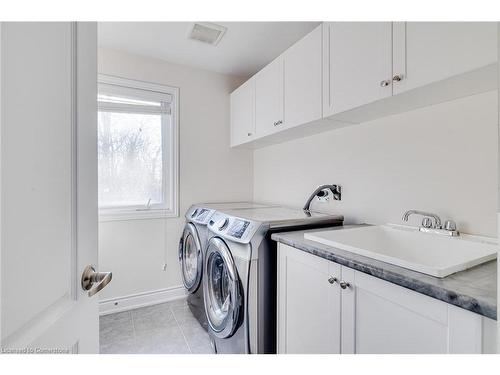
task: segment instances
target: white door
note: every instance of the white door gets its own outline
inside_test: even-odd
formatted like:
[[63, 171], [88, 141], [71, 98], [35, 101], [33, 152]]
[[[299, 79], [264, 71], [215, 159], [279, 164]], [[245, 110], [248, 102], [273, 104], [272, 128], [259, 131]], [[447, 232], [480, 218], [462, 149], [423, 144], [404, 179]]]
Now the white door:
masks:
[[331, 22], [323, 24], [323, 113], [324, 117], [367, 104], [392, 95], [392, 24], [388, 22]]
[[284, 54], [284, 127], [288, 128], [307, 123], [322, 118], [322, 112], [322, 27], [318, 26], [317, 28], [300, 40], [287, 50]]
[[259, 137], [271, 134], [280, 130], [283, 126], [283, 97], [284, 93], [283, 78], [283, 56], [281, 55], [260, 71], [255, 76], [255, 91], [256, 131]]
[[340, 288], [337, 283], [340, 279], [341, 266], [337, 264], [286, 245], [279, 244], [278, 271], [278, 353], [285, 354], [307, 354], [340, 353], [340, 337], [341, 305]]
[[3, 23], [1, 27], [2, 39], [1, 43], [2, 85], [1, 101], [2, 121], [1, 177], [2, 185], [1, 259], [2, 263], [1, 284], [1, 346], [4, 351], [94, 353], [98, 352], [98, 319], [97, 296], [90, 297], [81, 287], [81, 278], [86, 265], [97, 265], [97, 184], [96, 115], [96, 23]]
[[251, 78], [237, 89], [230, 94], [230, 110], [231, 132], [231, 146], [235, 146], [249, 141], [255, 138], [255, 79]]
[[393, 86], [394, 94], [396, 94], [418, 87], [486, 66], [497, 62], [497, 27], [495, 22], [396, 22], [394, 26], [394, 75], [396, 79]]

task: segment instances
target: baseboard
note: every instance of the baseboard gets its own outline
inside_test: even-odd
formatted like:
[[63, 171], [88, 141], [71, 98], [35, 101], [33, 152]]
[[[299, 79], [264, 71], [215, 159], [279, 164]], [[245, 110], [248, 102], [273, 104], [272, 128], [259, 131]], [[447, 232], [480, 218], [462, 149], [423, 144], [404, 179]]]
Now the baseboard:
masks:
[[183, 298], [188, 294], [184, 286], [176, 286], [168, 288], [147, 292], [134, 294], [110, 299], [103, 300], [99, 301], [99, 315], [105, 315], [151, 305], [167, 302]]

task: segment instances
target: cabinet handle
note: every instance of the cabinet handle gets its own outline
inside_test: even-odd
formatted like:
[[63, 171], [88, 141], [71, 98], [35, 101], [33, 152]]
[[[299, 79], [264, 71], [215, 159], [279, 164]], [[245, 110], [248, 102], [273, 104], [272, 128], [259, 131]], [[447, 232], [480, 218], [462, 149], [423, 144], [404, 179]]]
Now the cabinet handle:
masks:
[[280, 120], [275, 122], [274, 121], [274, 126], [278, 126], [278, 125], [282, 124], [282, 120]]
[[386, 87], [390, 85], [390, 80], [383, 80], [382, 82], [381, 80], [380, 86], [382, 87]]
[[331, 284], [335, 284], [333, 283], [338, 282], [338, 279], [336, 277], [331, 276], [328, 280], [328, 282]]
[[403, 75], [399, 74], [397, 74], [393, 76], [393, 81], [398, 82], [399, 82], [403, 79]]
[[247, 136], [251, 136], [253, 134], [249, 132], [248, 134], [247, 132]]
[[350, 283], [342, 281], [340, 282], [340, 286], [342, 289], [346, 289], [350, 287]]

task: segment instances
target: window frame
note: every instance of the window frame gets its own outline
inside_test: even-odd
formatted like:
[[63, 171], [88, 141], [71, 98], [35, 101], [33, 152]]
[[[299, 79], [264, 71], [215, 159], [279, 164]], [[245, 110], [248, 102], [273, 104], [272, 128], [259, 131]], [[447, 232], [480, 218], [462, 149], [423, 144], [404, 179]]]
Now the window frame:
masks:
[[[139, 206], [109, 207], [98, 208], [99, 214], [99, 221], [115, 221], [145, 219], [168, 218], [174, 218], [179, 216], [179, 133], [178, 113], [179, 88], [165, 85], [141, 81], [109, 75], [102, 74], [98, 74], [98, 93], [100, 85], [111, 85], [131, 89], [145, 91], [150, 91], [156, 93], [170, 95], [172, 99], [170, 104], [171, 116], [170, 126], [164, 121], [162, 121], [162, 179], [164, 199], [164, 205], [152, 205], [148, 208]], [[97, 109], [99, 112], [99, 103]]]

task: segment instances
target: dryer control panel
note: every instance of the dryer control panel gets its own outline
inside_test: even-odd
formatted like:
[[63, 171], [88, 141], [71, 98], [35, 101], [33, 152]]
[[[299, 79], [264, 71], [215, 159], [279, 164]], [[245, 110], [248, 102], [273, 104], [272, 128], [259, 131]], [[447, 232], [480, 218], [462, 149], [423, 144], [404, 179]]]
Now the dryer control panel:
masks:
[[208, 225], [209, 220], [216, 211], [214, 209], [202, 208], [198, 207], [193, 209], [191, 210], [193, 211], [188, 212], [187, 216], [189, 220], [198, 224]]
[[208, 225], [212, 231], [223, 237], [236, 242], [247, 243], [250, 241], [260, 225], [260, 223], [240, 218], [230, 216], [222, 213], [216, 212], [210, 219]]

